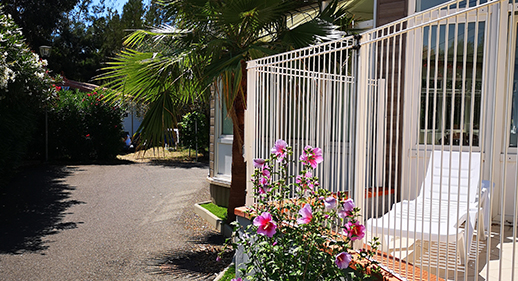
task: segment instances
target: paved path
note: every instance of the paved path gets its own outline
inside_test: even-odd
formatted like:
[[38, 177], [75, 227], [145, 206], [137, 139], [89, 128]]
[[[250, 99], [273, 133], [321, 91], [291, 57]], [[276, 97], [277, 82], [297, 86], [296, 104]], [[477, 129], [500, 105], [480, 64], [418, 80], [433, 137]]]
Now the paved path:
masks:
[[[206, 167], [181, 167], [147, 164], [118, 164], [114, 165], [44, 166], [28, 168], [15, 183], [16, 191], [2, 194], [0, 201], [0, 280], [179, 280], [212, 279], [219, 268], [205, 268], [201, 266], [187, 267], [185, 259], [193, 259], [200, 251], [205, 253], [196, 256], [202, 259], [213, 259], [211, 243], [219, 238], [214, 231], [192, 212], [194, 202], [209, 199], [208, 186], [205, 180], [207, 173]], [[214, 267], [220, 265], [206, 265], [206, 267]]]

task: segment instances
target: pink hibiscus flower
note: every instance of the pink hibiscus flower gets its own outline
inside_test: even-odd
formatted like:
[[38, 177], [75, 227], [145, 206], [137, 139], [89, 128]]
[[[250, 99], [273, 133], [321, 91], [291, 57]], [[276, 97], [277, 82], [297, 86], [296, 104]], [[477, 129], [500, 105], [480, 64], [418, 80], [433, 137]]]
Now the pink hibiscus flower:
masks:
[[354, 223], [349, 221], [346, 225], [345, 224], [344, 231], [345, 235], [349, 237], [352, 241], [357, 240], [361, 240], [365, 235], [365, 226], [360, 224], [359, 222], [354, 222]]
[[276, 233], [276, 229], [277, 227], [275, 221], [273, 221], [270, 213], [266, 212], [265, 212], [258, 216], [254, 219], [253, 224], [258, 227], [257, 233], [261, 235], [265, 235], [271, 238]]
[[259, 181], [258, 190], [259, 194], [265, 194], [271, 190], [271, 186], [269, 184], [269, 180], [263, 177], [259, 179]]
[[323, 160], [322, 154], [322, 150], [319, 148], [314, 148], [310, 146], [306, 146], [303, 153], [300, 157], [299, 160], [308, 165], [311, 165], [312, 168], [316, 168], [318, 164], [322, 162]]
[[280, 140], [277, 140], [274, 146], [271, 150], [271, 153], [275, 155], [277, 158], [277, 162], [282, 162], [284, 159], [286, 155], [287, 149], [287, 144], [284, 140], [278, 139]]
[[313, 217], [312, 213], [312, 209], [310, 205], [309, 204], [305, 204], [304, 207], [299, 210], [299, 212], [298, 212], [301, 217], [297, 219], [297, 223], [300, 224], [308, 224], [311, 220]]
[[354, 201], [350, 198], [343, 203], [342, 204], [342, 209], [338, 212], [338, 216], [343, 219], [351, 215], [351, 213], [355, 207]]
[[270, 173], [268, 165], [264, 165], [263, 168], [262, 173], [263, 177], [270, 179], [271, 175], [271, 173]]
[[257, 159], [253, 159], [253, 164], [255, 168], [259, 168], [259, 169], [263, 168], [264, 165], [266, 161], [265, 160], [260, 158], [255, 158]]
[[296, 183], [300, 184], [300, 185], [304, 190], [308, 188], [313, 189], [314, 187], [313, 183], [310, 180], [313, 176], [311, 172], [309, 171], [302, 175], [298, 175], [296, 178]]
[[342, 252], [336, 256], [335, 262], [338, 268], [343, 269], [349, 268], [348, 267], [352, 259], [351, 255], [345, 252]]
[[337, 199], [332, 196], [330, 196], [326, 198], [325, 197], [324, 204], [326, 210], [330, 210], [336, 208], [337, 204]]

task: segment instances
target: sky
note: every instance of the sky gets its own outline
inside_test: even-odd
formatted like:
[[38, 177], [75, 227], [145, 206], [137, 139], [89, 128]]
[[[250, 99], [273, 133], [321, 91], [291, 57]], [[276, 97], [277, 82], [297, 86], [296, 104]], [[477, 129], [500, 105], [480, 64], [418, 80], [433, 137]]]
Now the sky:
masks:
[[[111, 7], [112, 7], [118, 10], [119, 14], [123, 13], [122, 12], [123, 7], [127, 0], [105, 0], [105, 2], [106, 6]], [[94, 3], [98, 3], [99, 0], [94, 0]]]
[[[122, 15], [122, 11], [124, 4], [126, 4], [128, 0], [105, 0], [105, 4], [107, 7], [111, 7], [116, 9], [120, 15], [121, 13]], [[92, 3], [93, 5], [97, 5], [100, 1], [101, 0], [93, 0]], [[143, 2], [144, 6], [148, 5], [150, 1], [148, 0], [143, 0]]]

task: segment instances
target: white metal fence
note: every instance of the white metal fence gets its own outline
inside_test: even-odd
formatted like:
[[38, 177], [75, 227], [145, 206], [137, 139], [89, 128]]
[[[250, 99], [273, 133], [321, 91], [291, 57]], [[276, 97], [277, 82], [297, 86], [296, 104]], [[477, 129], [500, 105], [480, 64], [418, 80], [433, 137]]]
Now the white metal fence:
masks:
[[324, 165], [316, 169], [322, 187], [334, 191], [347, 191], [362, 208], [368, 232], [367, 239], [374, 236], [382, 238], [385, 255], [379, 258], [382, 264], [403, 278], [414, 280], [518, 280], [516, 270], [518, 199], [517, 184], [518, 180], [517, 149], [518, 103], [517, 6], [508, 1], [453, 1], [362, 34], [315, 46], [249, 62], [248, 106], [246, 118], [245, 149], [250, 172], [253, 157], [266, 157], [275, 140], [282, 138], [294, 147], [295, 155], [299, 155], [305, 145], [320, 146], [324, 153]]

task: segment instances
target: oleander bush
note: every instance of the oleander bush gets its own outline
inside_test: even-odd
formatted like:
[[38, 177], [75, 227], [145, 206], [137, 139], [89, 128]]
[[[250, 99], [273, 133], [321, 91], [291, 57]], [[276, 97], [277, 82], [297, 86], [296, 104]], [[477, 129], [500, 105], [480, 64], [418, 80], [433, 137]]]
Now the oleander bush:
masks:
[[49, 115], [49, 155], [54, 159], [89, 160], [100, 160], [113, 159], [116, 155], [120, 153], [123, 147], [122, 134], [122, 124], [123, 110], [118, 106], [111, 105], [103, 101], [104, 93], [95, 91], [89, 93], [85, 93], [77, 91], [67, 90], [69, 91], [59, 91], [51, 104]]
[[51, 85], [53, 81], [45, 69], [47, 62], [41, 58], [26, 45], [21, 29], [16, 25], [9, 15], [4, 14], [0, 4], [0, 132], [2, 149], [0, 149], [0, 186], [6, 183], [15, 168], [20, 165], [26, 154], [37, 126], [37, 118], [44, 110], [46, 101], [55, 92]]

